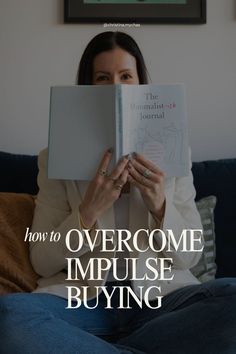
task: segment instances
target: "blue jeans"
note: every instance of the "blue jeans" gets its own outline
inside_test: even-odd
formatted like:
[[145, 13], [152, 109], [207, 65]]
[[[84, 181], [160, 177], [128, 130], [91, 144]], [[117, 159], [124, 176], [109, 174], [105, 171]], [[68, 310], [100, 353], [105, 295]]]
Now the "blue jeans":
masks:
[[[45, 294], [31, 294], [19, 293], [1, 296], [0, 301], [0, 354], [129, 354], [133, 353], [140, 354], [236, 354], [236, 278], [226, 278], [212, 281], [203, 284], [184, 287], [165, 296], [162, 300], [162, 307], [155, 310], [144, 306], [141, 310], [134, 301], [131, 309], [104, 309], [105, 297], [102, 293], [99, 298], [99, 306], [91, 311], [82, 306], [77, 309], [65, 309], [68, 301], [55, 295]], [[113, 298], [113, 307], [118, 303], [118, 298]], [[94, 300], [90, 300], [91, 306]]]

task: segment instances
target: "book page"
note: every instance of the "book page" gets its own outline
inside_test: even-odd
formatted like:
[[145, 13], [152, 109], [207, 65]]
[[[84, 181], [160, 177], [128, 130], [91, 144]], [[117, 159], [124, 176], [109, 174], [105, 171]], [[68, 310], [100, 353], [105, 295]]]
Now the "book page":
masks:
[[134, 151], [142, 154], [152, 161], [162, 169], [168, 177], [177, 176], [182, 176], [187, 174], [189, 165], [188, 158], [188, 148], [187, 131], [186, 112], [184, 88], [180, 83], [175, 85], [147, 85], [131, 86], [125, 85], [123, 89], [124, 121], [123, 125], [124, 129], [124, 154], [129, 153]]

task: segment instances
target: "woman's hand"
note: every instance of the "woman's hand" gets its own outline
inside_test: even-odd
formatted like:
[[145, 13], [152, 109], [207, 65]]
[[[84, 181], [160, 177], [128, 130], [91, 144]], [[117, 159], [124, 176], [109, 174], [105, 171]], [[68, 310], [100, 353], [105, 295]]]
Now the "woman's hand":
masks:
[[140, 154], [134, 153], [132, 159], [128, 164], [128, 169], [129, 173], [128, 180], [130, 183], [138, 188], [147, 207], [150, 212], [159, 220], [163, 219], [165, 208], [165, 203], [164, 180], [164, 175], [163, 171], [149, 160]]
[[82, 219], [84, 223], [88, 228], [92, 227], [95, 223], [98, 217], [111, 207], [114, 202], [120, 197], [121, 190], [127, 181], [128, 174], [127, 165], [128, 161], [128, 157], [123, 157], [117, 164], [110, 175], [107, 177], [107, 170], [112, 157], [112, 151], [109, 149], [104, 155], [100, 163], [99, 167], [95, 176], [90, 183], [86, 192], [83, 200], [79, 208]]

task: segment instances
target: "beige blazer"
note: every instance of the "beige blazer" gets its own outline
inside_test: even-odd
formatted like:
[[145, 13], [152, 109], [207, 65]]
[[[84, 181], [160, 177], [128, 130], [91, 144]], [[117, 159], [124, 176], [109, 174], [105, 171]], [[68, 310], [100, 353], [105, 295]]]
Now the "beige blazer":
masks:
[[[67, 298], [67, 290], [66, 286], [71, 285], [78, 287], [89, 286], [89, 299], [95, 296], [95, 286], [104, 285], [109, 271], [103, 273], [103, 281], [80, 280], [76, 281], [65, 281], [67, 275], [65, 271], [67, 264], [66, 258], [79, 257], [84, 268], [91, 257], [96, 258], [101, 257], [110, 258], [115, 257], [115, 252], [100, 253], [100, 242], [98, 238], [94, 252], [91, 251], [85, 243], [79, 252], [73, 253], [68, 250], [65, 244], [65, 236], [70, 229], [81, 229], [79, 214], [79, 207], [89, 182], [66, 180], [51, 180], [47, 178], [47, 160], [48, 152], [46, 148], [39, 155], [38, 161], [39, 169], [38, 181], [39, 189], [31, 232], [60, 232], [61, 238], [59, 242], [50, 242], [48, 237], [45, 242], [30, 242], [30, 255], [32, 264], [36, 272], [43, 277], [39, 279], [36, 291], [50, 293]], [[194, 201], [195, 195], [191, 170], [188, 176], [179, 178], [170, 178], [165, 181], [166, 204], [165, 214], [162, 226], [163, 232], [171, 228], [177, 242], [184, 229], [202, 229], [201, 220]], [[199, 283], [189, 270], [199, 261], [202, 252], [168, 252], [164, 250], [158, 254], [151, 250], [138, 253], [134, 250], [132, 257], [138, 257], [137, 274], [145, 274], [145, 260], [150, 257], [165, 257], [173, 259], [173, 273], [174, 277], [172, 281], [162, 280], [149, 281], [145, 280], [139, 281], [132, 281], [132, 288], [138, 294], [138, 287], [143, 286], [144, 290], [150, 286], [160, 286], [162, 296], [178, 288], [191, 284]], [[130, 195], [129, 222], [129, 229], [132, 234], [139, 229], [156, 229], [157, 225], [151, 214], [147, 209], [137, 188], [131, 187]], [[113, 206], [97, 220], [97, 229], [115, 229]], [[147, 234], [142, 237], [143, 247], [148, 245]], [[76, 248], [77, 237], [71, 239], [72, 246]], [[157, 231], [155, 241], [161, 242]]]

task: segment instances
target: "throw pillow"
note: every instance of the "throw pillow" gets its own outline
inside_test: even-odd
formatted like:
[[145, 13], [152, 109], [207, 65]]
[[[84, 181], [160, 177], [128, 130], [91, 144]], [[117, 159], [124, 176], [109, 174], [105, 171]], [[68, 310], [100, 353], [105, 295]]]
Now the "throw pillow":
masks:
[[195, 203], [200, 214], [203, 227], [203, 235], [205, 244], [201, 258], [196, 266], [191, 269], [191, 271], [201, 282], [205, 282], [214, 279], [215, 277], [217, 267], [215, 261], [216, 254], [215, 241], [214, 216], [214, 210], [216, 203], [216, 196], [208, 196]]
[[35, 289], [37, 285], [36, 282], [38, 275], [34, 272], [29, 259], [29, 251], [28, 242], [24, 242], [24, 238], [27, 227], [31, 227], [34, 209], [34, 197], [27, 194], [5, 193], [0, 193], [0, 257], [1, 261], [0, 266], [0, 294], [3, 294], [17, 292], [29, 292]]

